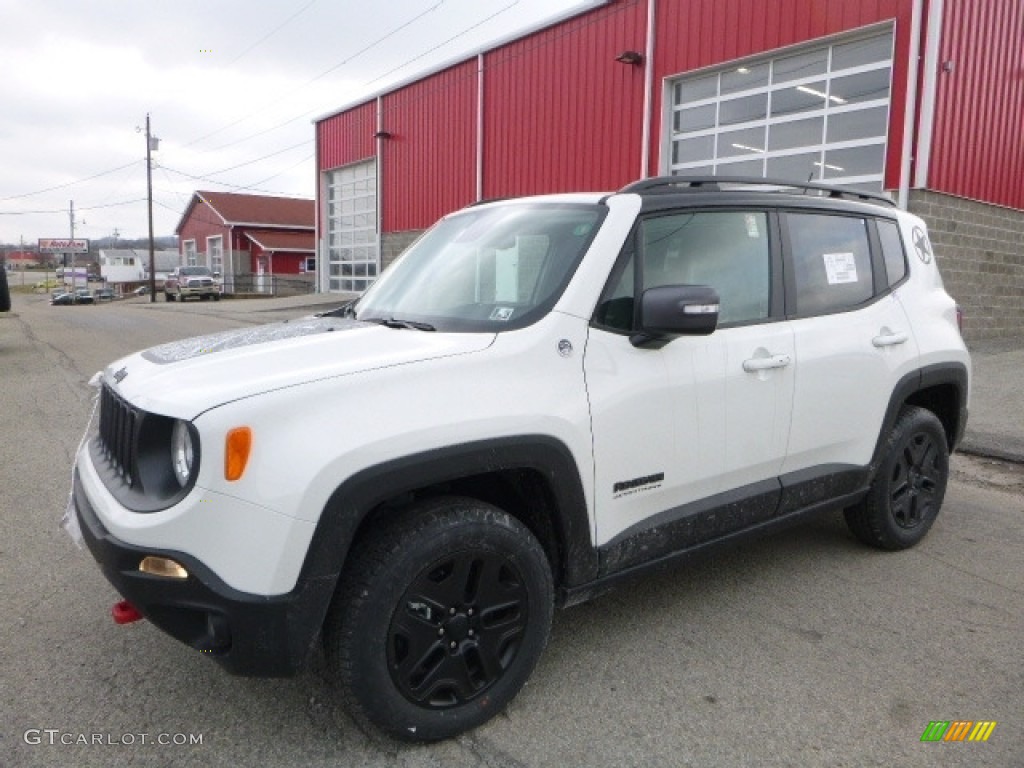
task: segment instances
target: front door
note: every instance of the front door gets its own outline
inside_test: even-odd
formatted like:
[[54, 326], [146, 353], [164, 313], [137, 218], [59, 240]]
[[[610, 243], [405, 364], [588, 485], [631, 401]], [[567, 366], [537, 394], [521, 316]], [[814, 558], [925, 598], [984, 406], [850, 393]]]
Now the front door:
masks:
[[[777, 478], [785, 456], [794, 379], [793, 338], [789, 324], [779, 319], [782, 304], [777, 287], [778, 256], [765, 211], [683, 211], [642, 218], [599, 304], [588, 342], [585, 365], [594, 436], [597, 542], [606, 554], [606, 570], [613, 570], [730, 532], [774, 514], [778, 491]], [[630, 335], [639, 328], [635, 310], [644, 289], [679, 284], [710, 285], [720, 294], [720, 327], [709, 336], [675, 338], [664, 344], [634, 346]]]

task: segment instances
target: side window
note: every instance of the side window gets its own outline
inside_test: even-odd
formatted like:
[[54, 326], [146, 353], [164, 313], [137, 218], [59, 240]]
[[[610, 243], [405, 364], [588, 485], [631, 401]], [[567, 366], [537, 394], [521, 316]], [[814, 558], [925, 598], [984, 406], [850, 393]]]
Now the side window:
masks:
[[[770, 250], [766, 212], [678, 212], [641, 220], [634, 241], [641, 258], [642, 290], [667, 285], [709, 285], [718, 292], [720, 299], [719, 324], [747, 323], [767, 319], [770, 306]], [[597, 324], [616, 330], [632, 330], [635, 298], [640, 292], [634, 290], [635, 269], [632, 243], [617, 273], [613, 275], [595, 315]]]
[[877, 224], [887, 275], [887, 284], [891, 287], [902, 280], [906, 276], [907, 270], [905, 253], [898, 225], [894, 222], [887, 220], [878, 220]]
[[786, 216], [791, 243], [796, 291], [796, 313], [805, 316], [840, 311], [854, 307], [870, 300], [873, 295], [873, 279], [866, 221], [862, 218], [821, 214], [790, 213]]

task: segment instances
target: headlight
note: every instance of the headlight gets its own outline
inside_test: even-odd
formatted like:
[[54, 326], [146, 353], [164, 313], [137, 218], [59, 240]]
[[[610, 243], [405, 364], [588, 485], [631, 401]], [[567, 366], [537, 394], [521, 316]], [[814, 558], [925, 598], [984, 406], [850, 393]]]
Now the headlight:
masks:
[[187, 422], [179, 420], [174, 422], [171, 439], [171, 458], [173, 470], [177, 481], [181, 487], [185, 487], [189, 482], [194, 468], [195, 453], [191, 431]]

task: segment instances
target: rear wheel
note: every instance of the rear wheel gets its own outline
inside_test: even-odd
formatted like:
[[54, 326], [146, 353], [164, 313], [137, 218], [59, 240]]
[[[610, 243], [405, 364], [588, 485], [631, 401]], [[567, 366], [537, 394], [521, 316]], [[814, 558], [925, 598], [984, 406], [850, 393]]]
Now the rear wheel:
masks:
[[442, 498], [420, 504], [365, 542], [346, 567], [324, 628], [324, 645], [329, 665], [353, 714], [397, 738], [426, 741], [448, 738], [484, 723], [503, 709], [525, 684], [547, 642], [552, 617], [553, 589], [550, 567], [540, 543], [522, 523], [495, 507], [468, 498]]
[[165, 291], [164, 295], [165, 299], [165, 302], [173, 302], [174, 300], [174, 296], [170, 293]]
[[845, 518], [850, 530], [863, 542], [886, 550], [901, 550], [915, 545], [925, 536], [937, 517], [945, 494], [949, 471], [949, 457], [946, 436], [942, 424], [933, 413], [923, 408], [908, 406], [903, 409], [887, 441], [883, 458], [867, 496], [858, 504], [845, 510]]

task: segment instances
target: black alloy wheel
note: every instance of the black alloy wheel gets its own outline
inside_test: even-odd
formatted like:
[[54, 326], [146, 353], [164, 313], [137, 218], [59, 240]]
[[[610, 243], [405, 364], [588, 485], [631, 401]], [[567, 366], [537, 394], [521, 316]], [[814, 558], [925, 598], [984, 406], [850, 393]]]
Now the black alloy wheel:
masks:
[[529, 613], [529, 595], [523, 575], [513, 559], [501, 553], [479, 549], [464, 550], [436, 561], [421, 571], [400, 599], [392, 618], [387, 637], [388, 662], [393, 681], [406, 699], [419, 706], [442, 709], [465, 704], [482, 695], [499, 680], [515, 659], [526, 632]]
[[940, 460], [940, 448], [933, 436], [925, 430], [912, 435], [903, 445], [899, 455], [894, 458], [889, 484], [891, 494], [889, 505], [895, 524], [903, 529], [912, 529], [923, 524], [926, 520], [935, 518], [932, 511], [936, 504], [936, 495], [940, 488], [944, 488], [946, 477], [945, 459]]
[[324, 625], [323, 640], [328, 664], [348, 708], [356, 718], [404, 741], [430, 741], [447, 738], [479, 726], [504, 709], [525, 684], [546, 644], [552, 620], [554, 590], [550, 564], [539, 541], [522, 522], [496, 507], [470, 498], [444, 497], [418, 502], [360, 539], [348, 559]]
[[939, 514], [947, 485], [949, 472], [949, 457], [947, 437], [942, 424], [932, 412], [916, 406], [906, 406], [901, 412], [885, 444], [882, 460], [868, 493], [862, 501], [843, 512], [849, 528], [861, 542], [887, 550], [901, 550], [915, 545], [925, 536]]

